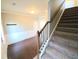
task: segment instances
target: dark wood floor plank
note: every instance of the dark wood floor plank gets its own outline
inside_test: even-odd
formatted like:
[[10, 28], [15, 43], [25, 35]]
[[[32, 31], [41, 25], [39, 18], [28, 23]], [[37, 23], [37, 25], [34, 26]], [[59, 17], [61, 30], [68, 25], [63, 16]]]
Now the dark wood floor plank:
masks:
[[18, 42], [14, 44], [9, 45], [8, 48], [8, 59], [33, 59], [33, 57], [37, 54], [38, 44], [37, 45], [38, 39], [36, 35], [35, 37], [34, 37], [27, 39], [24, 40], [20, 42]]

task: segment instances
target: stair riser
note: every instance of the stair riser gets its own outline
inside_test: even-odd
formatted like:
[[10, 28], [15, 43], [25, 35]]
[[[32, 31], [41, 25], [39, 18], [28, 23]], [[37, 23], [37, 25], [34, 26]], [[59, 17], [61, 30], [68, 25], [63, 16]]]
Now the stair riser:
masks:
[[76, 14], [63, 14], [63, 17], [67, 17], [78, 16], [77, 12]]
[[69, 16], [78, 15], [78, 12], [67, 12], [63, 13], [63, 16]]
[[58, 23], [78, 23], [78, 20], [62, 20]]
[[[55, 35], [60, 36], [60, 37], [73, 40], [78, 40], [78, 35], [74, 34], [67, 34], [59, 32], [59, 34], [56, 30], [54, 34]], [[53, 39], [53, 36], [52, 37]]]
[[78, 26], [78, 23], [65, 23], [61, 22], [63, 23], [59, 23], [59, 25], [70, 25], [74, 26], [74, 25]]
[[69, 25], [59, 24], [58, 27], [62, 27], [73, 28], [78, 28], [78, 26], [76, 25]]
[[71, 19], [69, 20], [76, 19], [77, 21], [78, 17], [78, 16], [73, 16], [69, 17], [62, 17], [61, 20], [68, 20]]
[[76, 28], [77, 29], [73, 29], [61, 28], [56, 28], [57, 31], [60, 31], [72, 33], [78, 33], [78, 29]]

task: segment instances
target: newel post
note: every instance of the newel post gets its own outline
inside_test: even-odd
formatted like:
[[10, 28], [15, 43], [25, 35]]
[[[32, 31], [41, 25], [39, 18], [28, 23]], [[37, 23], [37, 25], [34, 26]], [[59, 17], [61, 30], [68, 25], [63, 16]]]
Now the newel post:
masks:
[[40, 43], [40, 34], [38, 30], [37, 32], [37, 38], [38, 42], [37, 47], [38, 45], [37, 54], [37, 59], [39, 59], [39, 55]]

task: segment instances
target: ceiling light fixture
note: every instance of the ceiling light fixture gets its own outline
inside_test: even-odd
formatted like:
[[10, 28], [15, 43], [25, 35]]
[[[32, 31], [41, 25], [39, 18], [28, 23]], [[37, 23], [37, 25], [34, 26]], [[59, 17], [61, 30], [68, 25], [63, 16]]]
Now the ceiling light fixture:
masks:
[[30, 13], [33, 14], [36, 12], [32, 10]]

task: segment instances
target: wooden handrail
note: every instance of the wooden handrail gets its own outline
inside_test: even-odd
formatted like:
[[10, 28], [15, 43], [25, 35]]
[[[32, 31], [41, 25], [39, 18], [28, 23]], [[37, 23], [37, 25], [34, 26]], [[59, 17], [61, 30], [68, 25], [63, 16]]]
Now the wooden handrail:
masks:
[[47, 21], [44, 26], [41, 30], [40, 32], [39, 30], [39, 36], [41, 32], [42, 34], [42, 32], [48, 23], [51, 23], [51, 21]]
[[[47, 21], [44, 26], [39, 32], [38, 30], [39, 34], [40, 36], [40, 32], [41, 34], [42, 32], [48, 23], [50, 23], [54, 20], [49, 20], [51, 21]], [[61, 8], [62, 6], [65, 1], [66, 0], [64, 0], [60, 6]], [[59, 9], [60, 11], [60, 8]], [[57, 13], [56, 12], [56, 14], [57, 14]], [[55, 16], [56, 16], [56, 15], [55, 14]]]

